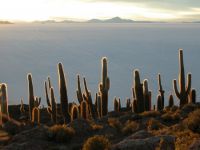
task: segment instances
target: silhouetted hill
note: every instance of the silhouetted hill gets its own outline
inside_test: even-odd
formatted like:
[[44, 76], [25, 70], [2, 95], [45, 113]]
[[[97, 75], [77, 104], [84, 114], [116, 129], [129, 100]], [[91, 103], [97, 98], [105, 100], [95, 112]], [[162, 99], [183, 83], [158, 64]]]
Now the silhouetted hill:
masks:
[[14, 24], [8, 21], [0, 21], [0, 24]]

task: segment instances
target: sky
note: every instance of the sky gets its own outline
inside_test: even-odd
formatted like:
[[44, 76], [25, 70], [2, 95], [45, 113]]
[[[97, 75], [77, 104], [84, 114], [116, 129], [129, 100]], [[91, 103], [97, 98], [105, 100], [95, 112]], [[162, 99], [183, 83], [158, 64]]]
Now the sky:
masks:
[[102, 19], [106, 19], [118, 16], [118, 17], [140, 21], [144, 20], [153, 21], [200, 21], [200, 0], [0, 0], [0, 20], [17, 21], [24, 21], [47, 20], [55, 20], [59, 21], [67, 19], [73, 20], [80, 21], [97, 18]]

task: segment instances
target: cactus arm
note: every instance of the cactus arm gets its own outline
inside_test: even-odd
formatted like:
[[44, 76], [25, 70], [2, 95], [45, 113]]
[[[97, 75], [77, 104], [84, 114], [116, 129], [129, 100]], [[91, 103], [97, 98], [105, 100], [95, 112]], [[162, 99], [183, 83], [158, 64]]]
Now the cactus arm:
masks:
[[52, 110], [51, 107], [47, 107], [47, 112], [50, 114], [52, 114]]
[[188, 74], [187, 77], [187, 82], [186, 93], [188, 96], [191, 90], [191, 74]]
[[174, 80], [173, 85], [176, 96], [180, 99], [181, 96], [179, 92], [178, 91], [177, 84], [176, 80]]

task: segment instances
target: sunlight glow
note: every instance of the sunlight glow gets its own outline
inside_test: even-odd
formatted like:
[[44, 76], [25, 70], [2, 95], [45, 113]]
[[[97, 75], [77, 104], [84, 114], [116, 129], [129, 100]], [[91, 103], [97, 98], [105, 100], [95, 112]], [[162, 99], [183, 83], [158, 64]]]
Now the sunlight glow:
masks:
[[184, 15], [191, 12], [181, 13], [177, 15], [173, 12], [161, 10], [157, 10], [146, 6], [139, 5], [136, 3], [131, 3], [121, 2], [117, 3], [107, 2], [91, 2], [79, 0], [22, 0], [0, 0], [0, 20], [22, 20], [26, 21], [43, 20], [49, 20], [57, 18], [64, 19], [80, 20], [78, 21], [96, 18], [105, 19], [117, 16], [125, 18], [129, 18], [135, 20], [171, 20], [176, 18], [177, 16]]

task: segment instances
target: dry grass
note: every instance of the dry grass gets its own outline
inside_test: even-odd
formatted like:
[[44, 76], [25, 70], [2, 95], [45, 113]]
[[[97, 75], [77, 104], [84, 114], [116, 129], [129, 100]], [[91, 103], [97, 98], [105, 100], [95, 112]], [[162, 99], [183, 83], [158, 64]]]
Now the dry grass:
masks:
[[95, 131], [103, 129], [103, 125], [95, 124], [91, 124], [93, 130]]
[[151, 131], [152, 130], [159, 130], [164, 128], [165, 126], [157, 120], [152, 118], [147, 122], [147, 129]]
[[53, 126], [49, 128], [48, 127], [47, 136], [49, 140], [52, 140], [58, 142], [69, 142], [75, 134], [75, 132], [73, 128], [68, 127], [65, 125], [55, 125]]
[[161, 115], [162, 114], [158, 111], [146, 111], [142, 113], [141, 116], [146, 117], [156, 117]]
[[111, 144], [107, 138], [103, 136], [98, 135], [94, 135], [96, 136], [91, 137], [88, 139], [87, 140], [84, 144], [83, 146], [83, 150], [110, 150], [111, 148]]
[[112, 126], [110, 127], [115, 128], [119, 131], [121, 131], [122, 125], [120, 121], [118, 120], [120, 119], [114, 118], [108, 118], [108, 122], [109, 126]]
[[128, 120], [125, 124], [122, 130], [122, 133], [125, 135], [131, 134], [135, 132], [139, 129], [139, 124], [137, 122]]
[[192, 130], [194, 132], [200, 133], [200, 109], [198, 109], [194, 111], [189, 114], [188, 118], [184, 120], [184, 123], [187, 125], [188, 129]]

